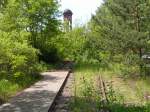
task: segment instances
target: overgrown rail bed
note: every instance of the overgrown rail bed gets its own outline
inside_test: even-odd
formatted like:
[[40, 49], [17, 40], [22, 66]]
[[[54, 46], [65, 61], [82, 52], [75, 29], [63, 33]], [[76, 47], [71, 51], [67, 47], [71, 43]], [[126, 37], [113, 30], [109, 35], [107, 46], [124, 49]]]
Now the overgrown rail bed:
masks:
[[[73, 99], [70, 105], [72, 112], [123, 112], [149, 112], [150, 110], [150, 106], [148, 102], [143, 98], [143, 93], [144, 95], [146, 90], [147, 92], [149, 87], [150, 89], [149, 83], [149, 79], [146, 84], [144, 79], [140, 79], [136, 78], [132, 79], [124, 78], [115, 74], [116, 72], [108, 70], [103, 70], [97, 63], [97, 66], [93, 65], [84, 64], [80, 63], [82, 64], [77, 64], [74, 71], [75, 77], [75, 81], [73, 95]], [[137, 88], [138, 86], [138, 90], [136, 90]]]
[[99, 81], [99, 86], [101, 93], [101, 101], [100, 102], [102, 106], [102, 108], [100, 108], [100, 112], [110, 112], [108, 108], [106, 106], [108, 105], [109, 101], [107, 94], [107, 89], [106, 84], [102, 77], [102, 75], [99, 75], [98, 80], [99, 80], [98, 83]]
[[56, 99], [55, 101], [55, 105], [52, 112], [73, 112], [71, 111], [69, 106], [73, 98], [72, 93], [72, 89], [74, 82], [74, 74], [72, 73], [71, 72], [66, 82], [66, 84], [65, 84], [63, 89]]
[[100, 85], [101, 91], [100, 89], [102, 97], [102, 101], [103, 101], [107, 103], [108, 103], [108, 101], [106, 89], [106, 85], [101, 75], [99, 77]]

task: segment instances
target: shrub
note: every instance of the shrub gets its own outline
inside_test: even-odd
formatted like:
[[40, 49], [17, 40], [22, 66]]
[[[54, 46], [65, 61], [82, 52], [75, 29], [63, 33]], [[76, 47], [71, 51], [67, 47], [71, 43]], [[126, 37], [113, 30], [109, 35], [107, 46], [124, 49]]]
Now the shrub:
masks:
[[[7, 37], [6, 33], [1, 33], [4, 35], [0, 35], [1, 36], [0, 41], [0, 74], [2, 80], [4, 78], [13, 81], [15, 81], [12, 79], [16, 79], [16, 76], [18, 81], [23, 79], [21, 78], [24, 74], [25, 76], [30, 75], [31, 77], [35, 74], [38, 73], [38, 68], [37, 70], [36, 66], [38, 63], [38, 59], [37, 57], [38, 51], [30, 46], [31, 45], [28, 45], [27, 41], [23, 40], [24, 41], [15, 41]], [[20, 79], [18, 79], [19, 76]]]
[[[19, 39], [18, 40], [19, 36], [13, 32], [8, 33], [0, 31], [0, 72], [0, 102], [3, 103], [3, 102], [8, 100], [8, 98], [15, 94], [18, 91], [30, 85], [38, 79], [39, 79], [39, 75], [38, 74], [40, 70], [38, 62], [37, 53], [38, 55], [38, 50], [34, 49], [33, 47], [29, 45], [25, 39], [24, 35], [21, 36], [19, 37], [23, 40]], [[13, 38], [11, 37], [14, 36]], [[14, 39], [15, 38], [17, 39]]]

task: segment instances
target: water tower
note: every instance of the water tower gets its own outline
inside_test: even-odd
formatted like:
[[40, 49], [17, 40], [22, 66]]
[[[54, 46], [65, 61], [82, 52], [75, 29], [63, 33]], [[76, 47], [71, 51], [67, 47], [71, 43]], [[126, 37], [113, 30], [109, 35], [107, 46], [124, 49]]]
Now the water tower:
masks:
[[73, 14], [71, 10], [67, 9], [66, 9], [63, 14], [64, 20], [64, 30], [67, 31], [71, 31], [72, 29], [72, 16]]

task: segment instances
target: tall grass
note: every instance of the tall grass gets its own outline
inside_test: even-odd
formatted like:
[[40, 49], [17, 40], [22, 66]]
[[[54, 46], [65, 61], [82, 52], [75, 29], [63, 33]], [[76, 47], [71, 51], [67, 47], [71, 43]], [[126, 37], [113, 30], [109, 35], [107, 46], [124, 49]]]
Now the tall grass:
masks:
[[29, 77], [24, 77], [20, 78], [19, 77], [20, 81], [13, 80], [1, 79], [0, 82], [0, 104], [2, 104], [8, 101], [9, 101], [9, 99], [17, 94], [17, 92], [18, 92], [28, 87], [34, 83], [42, 78], [41, 76], [31, 77], [27, 76]]
[[0, 103], [4, 103], [4, 102], [8, 101], [9, 97], [13, 95], [18, 91], [21, 89], [18, 84], [14, 84], [10, 82], [7, 80], [3, 80], [5, 79], [1, 80], [0, 81]]
[[[149, 77], [145, 79], [136, 77], [132, 78], [128, 77], [129, 78], [120, 77], [122, 74], [121, 70], [119, 65], [114, 65], [114, 68], [110, 69], [103, 68], [100, 64], [78, 63], [80, 64], [76, 64], [75, 69], [75, 74], [74, 99], [71, 104], [70, 107], [73, 112], [98, 112], [103, 108], [105, 107], [113, 112], [150, 112], [150, 107], [148, 99], [147, 102], [145, 99], [141, 100], [143, 97], [143, 92], [148, 91], [149, 88], [150, 90], [150, 85], [147, 85], [148, 81], [147, 81]], [[109, 104], [105, 105], [105, 106], [101, 104], [101, 97], [100, 92], [96, 84], [98, 83], [97, 76], [98, 78], [99, 74], [101, 74], [107, 83], [109, 89], [108, 89], [107, 93], [109, 97]], [[135, 85], [131, 84], [132, 80]], [[136, 87], [140, 87], [144, 87], [140, 89]]]
[[41, 71], [51, 70], [55, 68], [53, 65], [48, 65], [44, 63], [40, 63], [42, 64], [38, 64], [37, 67], [38, 68], [37, 74], [31, 74], [33, 75], [25, 74], [20, 74], [18, 71], [14, 76], [12, 75], [13, 76], [9, 75], [4, 75], [0, 74], [1, 75], [0, 80], [0, 104], [2, 104], [8, 101], [9, 101], [9, 99], [17, 94], [17, 92], [19, 92], [26, 88], [30, 86], [41, 79], [42, 77], [38, 72]]

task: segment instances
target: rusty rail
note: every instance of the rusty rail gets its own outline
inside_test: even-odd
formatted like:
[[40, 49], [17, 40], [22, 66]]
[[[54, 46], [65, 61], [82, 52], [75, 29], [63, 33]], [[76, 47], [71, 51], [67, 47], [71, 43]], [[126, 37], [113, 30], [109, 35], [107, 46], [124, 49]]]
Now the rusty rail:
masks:
[[103, 112], [110, 112], [110, 111], [107, 107], [107, 106], [109, 103], [109, 99], [108, 98], [106, 85], [104, 80], [103, 79], [102, 75], [99, 75], [99, 79], [98, 77], [99, 83], [99, 87], [101, 95], [101, 101], [100, 102], [102, 106], [101, 105], [100, 112], [102, 111]]
[[99, 77], [99, 82], [100, 84], [99, 85], [102, 97], [102, 101], [105, 101], [103, 102], [108, 103], [108, 100], [106, 87], [105, 83], [101, 75]]

